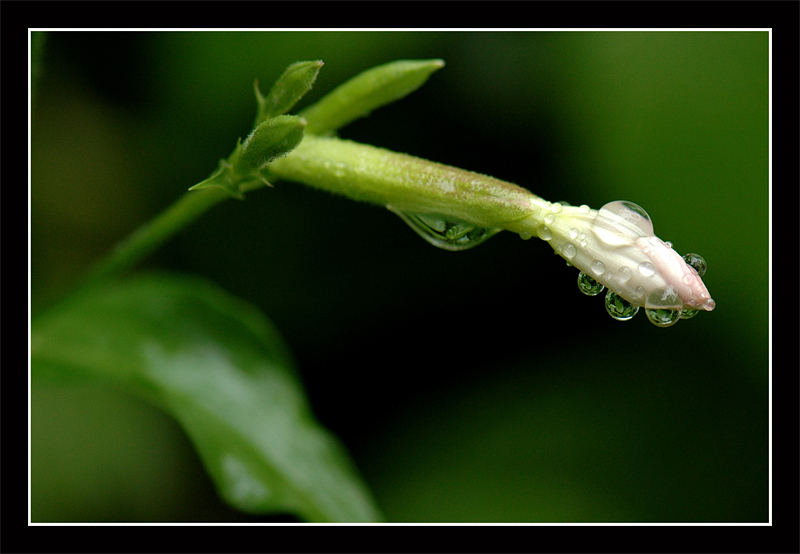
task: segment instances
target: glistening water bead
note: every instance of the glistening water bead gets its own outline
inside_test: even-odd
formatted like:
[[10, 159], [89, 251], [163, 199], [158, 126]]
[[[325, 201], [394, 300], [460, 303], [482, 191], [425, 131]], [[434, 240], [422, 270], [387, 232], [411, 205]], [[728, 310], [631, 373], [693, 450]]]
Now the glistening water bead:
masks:
[[701, 255], [694, 253], [688, 253], [682, 256], [684, 260], [690, 267], [694, 268], [701, 277], [705, 275], [707, 268], [707, 264], [705, 260]]
[[645, 312], [650, 322], [660, 327], [668, 327], [675, 324], [680, 318], [681, 310], [659, 309], [646, 309]]
[[[607, 313], [615, 320], [624, 321], [632, 319], [643, 306], [648, 320], [658, 327], [669, 327], [679, 320], [692, 318], [701, 310], [690, 307], [696, 305], [698, 297], [679, 294], [680, 289], [693, 286], [693, 280], [705, 274], [707, 266], [702, 256], [692, 253], [682, 256], [682, 261], [698, 273], [684, 271], [670, 277], [666, 287], [655, 288], [663, 274], [653, 261], [630, 259], [630, 265], [606, 264], [602, 259], [602, 250], [589, 262], [585, 273], [580, 271], [577, 279], [579, 290], [589, 296], [595, 296], [607, 289], [597, 278], [608, 280], [612, 287], [607, 292], [604, 303]], [[616, 252], [642, 244], [642, 252], [652, 258], [660, 244], [675, 255], [670, 243], [662, 243], [652, 232], [652, 223], [646, 211], [632, 202], [618, 201], [606, 204], [592, 222], [590, 230], [600, 246], [612, 249]], [[429, 243], [440, 248], [452, 251], [466, 250], [480, 244], [501, 230], [484, 228], [448, 217], [435, 214], [401, 212], [387, 206]], [[559, 218], [564, 211], [563, 204], [554, 203], [534, 230], [536, 235], [546, 241], [554, 240]], [[588, 244], [587, 233], [577, 226], [564, 226], [562, 232], [585, 249]], [[555, 250], [568, 262], [578, 258], [578, 246], [572, 242], [562, 242]], [[519, 233], [522, 238], [531, 238], [532, 233], [524, 230]], [[709, 309], [714, 309], [710, 298], [705, 302], [712, 305]], [[631, 301], [626, 300], [620, 293], [625, 294]], [[700, 293], [701, 300], [708, 296]], [[632, 279], [640, 280], [630, 285]], [[615, 258], [609, 257], [610, 262], [615, 262]], [[618, 285], [620, 292], [614, 291]]]
[[690, 308], [686, 308], [682, 310], [680, 315], [680, 319], [690, 319], [697, 315], [699, 312], [699, 310]]
[[432, 214], [410, 214], [395, 210], [390, 206], [386, 207], [395, 213], [418, 234], [432, 245], [450, 251], [459, 251], [468, 249], [478, 245], [498, 233], [501, 229], [487, 229], [471, 224]]
[[579, 290], [584, 294], [590, 296], [595, 296], [604, 290], [605, 286], [584, 273], [579, 271], [577, 282]]
[[634, 305], [629, 302], [614, 292], [609, 290], [606, 295], [605, 300], [605, 306], [607, 311], [612, 318], [619, 321], [625, 321], [634, 317], [639, 312], [639, 306]]
[[[698, 275], [704, 276], [707, 270], [707, 264], [704, 258], [700, 255], [696, 253], [688, 253], [682, 256], [682, 257], [687, 264], [688, 265], [697, 271]], [[689, 308], [684, 308], [680, 315], [680, 319], [690, 319], [697, 315], [701, 310]]]

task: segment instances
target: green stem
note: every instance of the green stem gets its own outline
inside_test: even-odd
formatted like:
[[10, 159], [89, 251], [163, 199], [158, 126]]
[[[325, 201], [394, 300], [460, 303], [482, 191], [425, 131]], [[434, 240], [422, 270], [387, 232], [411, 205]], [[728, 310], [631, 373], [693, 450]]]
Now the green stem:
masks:
[[163, 212], [137, 230], [125, 240], [117, 245], [111, 253], [91, 270], [83, 285], [89, 285], [118, 275], [129, 269], [146, 256], [155, 250], [169, 238], [222, 200], [229, 197], [229, 193], [220, 188], [209, 189], [186, 193]]
[[[516, 185], [477, 173], [368, 145], [341, 139], [307, 134], [291, 153], [272, 162], [268, 170], [269, 176], [302, 183], [409, 214], [433, 214], [491, 229], [502, 229], [529, 236], [536, 236], [550, 203]], [[136, 231], [119, 245], [91, 271], [84, 284], [89, 285], [118, 275], [129, 269], [181, 229], [229, 195], [223, 188], [211, 188], [188, 192], [165, 211]], [[262, 187], [261, 183], [249, 181], [241, 185], [242, 192]]]
[[493, 229], [502, 229], [534, 236], [546, 210], [551, 204], [517, 185], [477, 173], [368, 145], [330, 137], [321, 137], [307, 134], [299, 146], [283, 158], [274, 161], [269, 167], [269, 173], [278, 178], [299, 182], [346, 196], [355, 200], [368, 202], [410, 214], [434, 214]]

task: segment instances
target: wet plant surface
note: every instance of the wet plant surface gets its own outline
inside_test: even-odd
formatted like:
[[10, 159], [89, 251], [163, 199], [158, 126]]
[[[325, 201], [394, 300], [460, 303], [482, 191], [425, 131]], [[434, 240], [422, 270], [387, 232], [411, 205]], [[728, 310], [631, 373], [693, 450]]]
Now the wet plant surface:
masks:
[[[755, 33], [279, 33], [72, 34], [51, 36], [32, 124], [32, 348], [41, 348], [32, 391], [32, 513], [35, 520], [260, 519], [438, 521], [763, 521], [767, 518], [768, 260], [766, 36]], [[407, 197], [376, 202], [365, 184], [363, 203], [312, 188], [352, 181], [338, 154], [347, 155], [367, 144], [493, 176], [525, 189], [520, 193], [498, 186], [510, 215], [495, 221], [468, 200], [451, 214], [438, 204], [427, 211]], [[332, 135], [296, 145], [296, 133], [314, 131], [311, 106], [362, 71], [398, 59], [439, 59], [447, 60], [418, 91], [361, 119], [328, 120], [321, 133], [350, 122]], [[188, 187], [216, 174], [206, 189], [189, 192], [194, 208], [209, 209], [114, 282], [48, 312], [118, 241], [177, 201]], [[271, 85], [293, 61], [319, 59], [325, 63], [310, 88], [286, 85], [297, 104], [285, 113], [286, 96], [271, 96]], [[272, 157], [288, 149], [329, 167], [317, 183], [291, 183], [292, 155]], [[140, 61], [125, 68], [102, 65], [90, 54], [101, 47]], [[77, 384], [89, 373], [115, 383], [129, 397]], [[252, 98], [255, 78], [268, 105]], [[750, 221], [752, 233], [740, 234], [740, 221]], [[143, 483], [136, 497], [124, 483]], [[515, 201], [535, 194], [540, 205]], [[301, 80], [313, 63], [292, 74]], [[695, 274], [708, 293], [693, 287]]]

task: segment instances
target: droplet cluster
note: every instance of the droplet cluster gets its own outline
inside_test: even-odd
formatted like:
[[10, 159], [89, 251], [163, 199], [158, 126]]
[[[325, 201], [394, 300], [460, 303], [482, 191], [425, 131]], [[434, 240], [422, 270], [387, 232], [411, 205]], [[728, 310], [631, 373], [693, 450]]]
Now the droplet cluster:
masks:
[[[645, 311], [648, 321], [659, 327], [668, 327], [674, 325], [680, 319], [689, 319], [698, 314], [699, 310], [686, 307], [677, 309], [650, 307], [646, 307]], [[605, 296], [605, 304], [606, 310], [611, 317], [619, 321], [626, 321], [632, 319], [638, 312], [641, 307], [630, 302], [610, 289]], [[578, 287], [581, 292], [589, 296], [596, 296], [606, 288], [603, 284], [583, 272], [578, 273]], [[682, 256], [686, 263], [695, 269], [701, 276], [705, 274], [707, 267], [705, 260], [698, 254], [693, 253]], [[655, 298], [648, 299], [647, 304], [669, 304], [679, 302], [675, 291], [657, 291]], [[639, 265], [638, 270], [644, 277], [655, 274], [655, 269], [648, 261]], [[631, 269], [626, 267], [621, 267], [616, 274], [621, 283], [631, 278]], [[605, 272], [602, 262], [596, 261], [592, 263], [592, 271], [599, 276]], [[643, 287], [638, 287], [639, 301], [645, 296]]]
[[[682, 319], [691, 319], [701, 310], [687, 307], [673, 286], [647, 291], [643, 286], [630, 287], [625, 294], [629, 300], [609, 288], [605, 296], [605, 307], [608, 314], [619, 322], [632, 319], [643, 305], [648, 321], [659, 327], [670, 327]], [[646, 244], [647, 249], [655, 247], [660, 241], [653, 234], [652, 222], [645, 210], [633, 203], [625, 201], [617, 201], [605, 205], [599, 212], [592, 229], [594, 236], [602, 243], [610, 247], [623, 247], [640, 237], [652, 242]], [[638, 279], [648, 280], [657, 274], [656, 266], [650, 261], [643, 261], [630, 267], [622, 266], [609, 271], [602, 260], [592, 260], [587, 269], [578, 273], [578, 288], [585, 295], [596, 296], [606, 288], [600, 280], [612, 285], [628, 283], [636, 275]], [[693, 268], [702, 277], [708, 268], [703, 256], [690, 252], [682, 257], [686, 264]], [[568, 242], [559, 248], [560, 254], [569, 260], [575, 258], [578, 251], [574, 242]], [[584, 247], [582, 234], [577, 228], [570, 228], [567, 232], [569, 239]], [[684, 285], [691, 282], [691, 274], [682, 278]], [[706, 305], [713, 309], [713, 300], [707, 299]], [[673, 247], [671, 243], [664, 243], [669, 248]]]

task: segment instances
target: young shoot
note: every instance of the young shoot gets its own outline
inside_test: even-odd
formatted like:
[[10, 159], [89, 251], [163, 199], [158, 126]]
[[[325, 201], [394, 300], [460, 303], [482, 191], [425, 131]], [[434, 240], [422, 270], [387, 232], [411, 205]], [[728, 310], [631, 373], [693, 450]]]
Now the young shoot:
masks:
[[[716, 306], [702, 280], [706, 265], [699, 254], [679, 255], [670, 244], [655, 236], [652, 223], [646, 211], [632, 202], [618, 201], [608, 203], [599, 210], [549, 202], [521, 187], [491, 177], [368, 145], [307, 132], [302, 142], [292, 152], [270, 165], [269, 172], [274, 177], [298, 182], [385, 207], [397, 215], [428, 243], [445, 250], [458, 251], [476, 246], [503, 230], [515, 232], [524, 238], [536, 236], [548, 242], [557, 254], [579, 270], [579, 290], [592, 296], [607, 288], [605, 304], [610, 317], [622, 321], [630, 319], [644, 306], [649, 321], [663, 328], [694, 316], [701, 310], [711, 311]], [[317, 128], [327, 133], [337, 130], [336, 117], [328, 113], [345, 110], [348, 122], [378, 106], [381, 102], [375, 100], [374, 81], [388, 82], [398, 74], [397, 64], [412, 64], [415, 69], [429, 72], [443, 66], [442, 62], [435, 60], [428, 62], [397, 62], [373, 69], [353, 79], [301, 114], [309, 121], [307, 131]], [[423, 81], [416, 75], [417, 87]], [[316, 124], [315, 117], [325, 122]]]
[[201, 212], [227, 197], [244, 198], [244, 194], [280, 180], [298, 182], [386, 208], [399, 217], [430, 244], [449, 251], [460, 251], [479, 245], [501, 231], [510, 231], [526, 239], [535, 236], [548, 242], [557, 254], [578, 269], [578, 290], [592, 296], [606, 290], [605, 307], [612, 319], [629, 321], [643, 306], [650, 322], [663, 328], [716, 307], [702, 279], [707, 263], [697, 254], [679, 255], [670, 244], [655, 236], [648, 212], [630, 201], [613, 201], [598, 209], [550, 202], [517, 185], [488, 176], [416, 157], [336, 137], [341, 127], [414, 91], [445, 63], [435, 60], [401, 60], [372, 68], [351, 79], [296, 115], [286, 114], [312, 86], [323, 62], [299, 62], [288, 67], [264, 97], [256, 84], [257, 113], [253, 130], [207, 179], [191, 188], [192, 192], [121, 245], [93, 275], [106, 277], [124, 270]]

